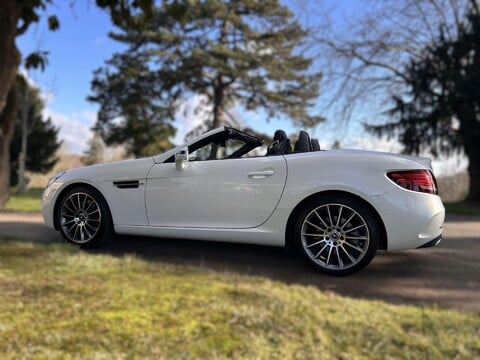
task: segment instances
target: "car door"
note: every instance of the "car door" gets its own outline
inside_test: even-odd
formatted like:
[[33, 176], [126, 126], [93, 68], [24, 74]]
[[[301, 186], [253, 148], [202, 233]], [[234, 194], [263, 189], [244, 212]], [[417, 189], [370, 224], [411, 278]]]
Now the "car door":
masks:
[[250, 228], [259, 226], [267, 220], [274, 210], [280, 199], [285, 185], [287, 171], [286, 162], [283, 156], [226, 159], [201, 161], [189, 161], [184, 170], [177, 170], [175, 163], [160, 163], [153, 166], [147, 177], [145, 199], [149, 225], [154, 226], [185, 227], [214, 228]]

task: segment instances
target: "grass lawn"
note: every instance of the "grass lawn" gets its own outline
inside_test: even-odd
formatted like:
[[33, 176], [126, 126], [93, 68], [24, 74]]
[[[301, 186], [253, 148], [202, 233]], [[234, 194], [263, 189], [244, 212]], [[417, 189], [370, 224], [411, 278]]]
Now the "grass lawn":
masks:
[[24, 194], [20, 194], [12, 192], [10, 199], [6, 205], [5, 210], [9, 211], [28, 212], [36, 212], [40, 211], [40, 200], [43, 190], [44, 189], [34, 188], [32, 189], [28, 189]]
[[446, 203], [444, 205], [447, 213], [461, 214], [466, 215], [480, 215], [480, 203], [476, 202], [462, 201], [464, 202]]
[[463, 313], [431, 307], [398, 306], [375, 301], [356, 300], [320, 291], [313, 287], [285, 284], [264, 278], [218, 272], [200, 267], [188, 267], [141, 260], [133, 256], [117, 257], [88, 253], [64, 244], [44, 245], [2, 240], [0, 244], [0, 359], [32, 358], [47, 359], [81, 358], [102, 359], [144, 358], [291, 359], [376, 359], [399, 358], [426, 359], [472, 359], [480, 356], [480, 314]]

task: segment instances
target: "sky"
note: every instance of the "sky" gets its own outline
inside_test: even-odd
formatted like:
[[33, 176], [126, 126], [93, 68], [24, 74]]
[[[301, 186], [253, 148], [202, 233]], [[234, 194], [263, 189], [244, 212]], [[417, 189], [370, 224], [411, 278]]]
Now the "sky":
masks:
[[[44, 72], [37, 70], [29, 70], [28, 76], [40, 89], [46, 103], [44, 115], [52, 118], [53, 123], [60, 127], [60, 136], [68, 152], [81, 153], [86, 150], [87, 144], [92, 135], [91, 128], [95, 124], [98, 105], [87, 101], [86, 97], [90, 94], [90, 83], [93, 77], [93, 71], [103, 65], [114, 53], [122, 50], [123, 46], [108, 37], [108, 32], [113, 30], [108, 14], [98, 8], [90, 0], [75, 1], [71, 7], [69, 1], [57, 1], [42, 14], [40, 23], [31, 25], [27, 33], [17, 39], [17, 46], [24, 55], [36, 50], [49, 51], [48, 64]], [[385, 139], [374, 139], [366, 134], [355, 117], [345, 126], [337, 126], [328, 121], [308, 131], [315, 137], [319, 138], [322, 148], [329, 148], [335, 139], [340, 139], [343, 147], [370, 149], [395, 152], [401, 149], [399, 144]], [[241, 122], [262, 132], [273, 135], [276, 129], [283, 129], [290, 133], [300, 130], [294, 127], [290, 121], [285, 119], [266, 121], [263, 112], [246, 112], [239, 109], [233, 109]], [[184, 136], [194, 127], [200, 123], [191, 110], [186, 113], [179, 112], [175, 124], [178, 130], [173, 142], [179, 145], [183, 142]], [[357, 0], [344, 0], [339, 10], [340, 17], [352, 12], [362, 11]], [[60, 20], [60, 29], [54, 32], [48, 31], [45, 19], [54, 13]], [[440, 161], [439, 165], [445, 168], [458, 166], [458, 160], [452, 165]], [[185, 105], [194, 105], [198, 99], [192, 98]]]

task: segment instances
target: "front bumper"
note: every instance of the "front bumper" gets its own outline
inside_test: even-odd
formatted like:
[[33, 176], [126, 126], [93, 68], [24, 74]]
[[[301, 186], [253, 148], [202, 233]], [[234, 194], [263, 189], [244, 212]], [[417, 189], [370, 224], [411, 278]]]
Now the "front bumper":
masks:
[[44, 191], [42, 195], [41, 202], [41, 211], [44, 221], [45, 225], [53, 229], [54, 229], [54, 207], [56, 199], [58, 195], [58, 191], [61, 185], [60, 183], [56, 182], [47, 187]]

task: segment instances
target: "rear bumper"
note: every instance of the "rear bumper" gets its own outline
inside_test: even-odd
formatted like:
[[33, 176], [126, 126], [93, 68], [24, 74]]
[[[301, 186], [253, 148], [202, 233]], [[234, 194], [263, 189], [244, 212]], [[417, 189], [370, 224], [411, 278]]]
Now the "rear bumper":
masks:
[[442, 240], [442, 235], [441, 235], [436, 238], [427, 242], [424, 244], [418, 247], [417, 248], [417, 249], [424, 248], [434, 247], [438, 245]]
[[414, 192], [398, 188], [395, 190], [383, 195], [373, 197], [374, 205], [378, 209], [384, 223], [387, 236], [387, 251], [393, 251], [413, 249], [438, 245], [442, 237], [443, 225], [445, 217], [445, 209], [439, 196], [435, 195]]

